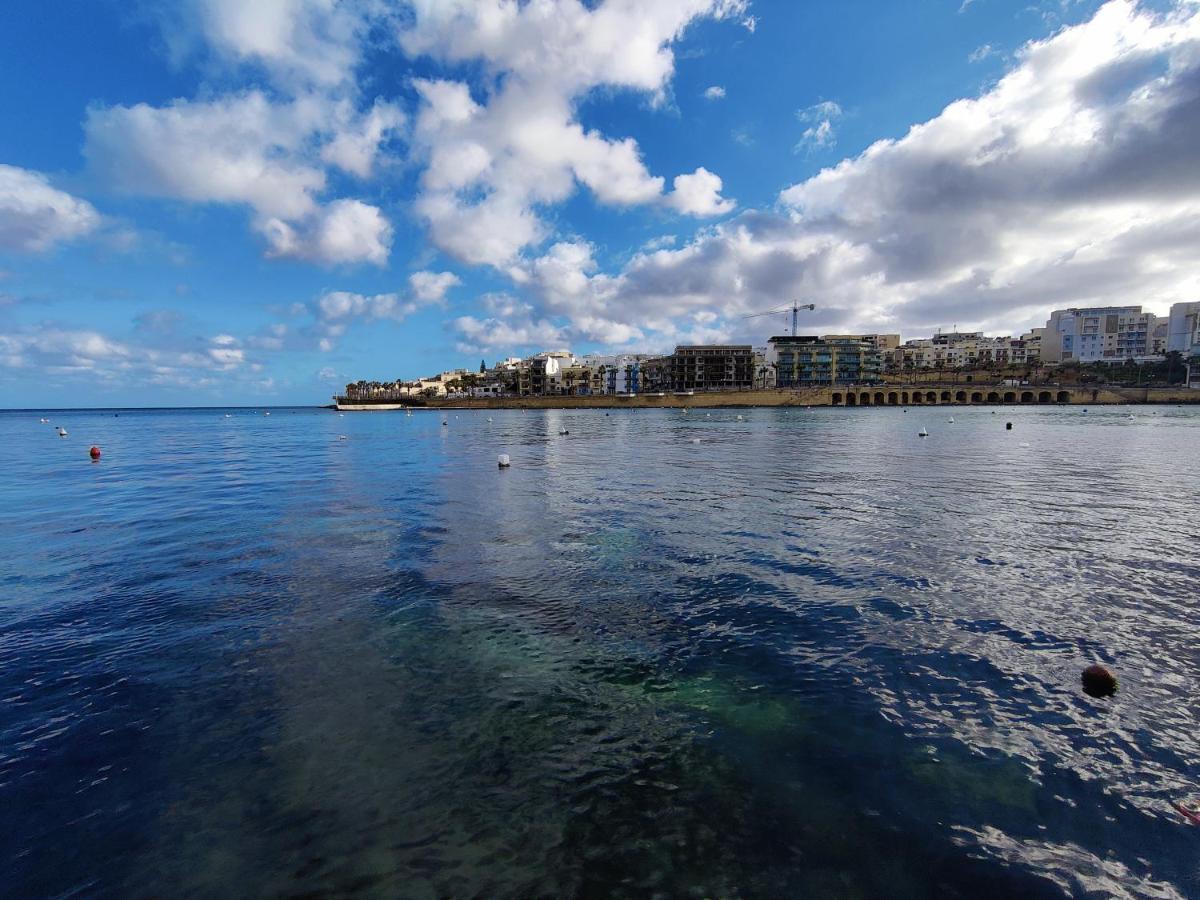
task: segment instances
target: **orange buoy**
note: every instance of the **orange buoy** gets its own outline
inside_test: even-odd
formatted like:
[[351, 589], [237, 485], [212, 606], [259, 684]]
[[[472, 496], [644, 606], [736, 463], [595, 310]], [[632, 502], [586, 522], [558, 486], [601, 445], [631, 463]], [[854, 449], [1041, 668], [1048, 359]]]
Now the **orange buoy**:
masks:
[[92, 460], [98, 460], [101, 456], [101, 451], [99, 447], [94, 445], [90, 447], [89, 454]]

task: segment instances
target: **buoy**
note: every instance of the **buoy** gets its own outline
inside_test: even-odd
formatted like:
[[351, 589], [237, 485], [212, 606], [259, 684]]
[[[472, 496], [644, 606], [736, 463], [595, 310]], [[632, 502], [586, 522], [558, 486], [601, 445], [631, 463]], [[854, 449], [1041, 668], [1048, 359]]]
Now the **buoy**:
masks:
[[699, 444], [701, 443], [701, 439], [699, 438], [693, 438], [691, 442], [694, 444]]
[[1007, 422], [1006, 425], [1006, 430], [1012, 430], [1013, 426], [1012, 422]]
[[1081, 679], [1084, 692], [1093, 697], [1102, 698], [1114, 695], [1118, 689], [1118, 681], [1115, 675], [1105, 666], [1098, 664], [1093, 664], [1085, 669], [1082, 674]]
[[948, 419], [948, 423], [950, 424], [954, 424], [955, 421], [953, 417], [952, 416]]
[[923, 438], [928, 436], [929, 433], [927, 431], [923, 426], [918, 433], [918, 436]]
[[68, 434], [67, 430], [61, 426], [57, 426], [56, 430], [57, 434], [61, 437], [66, 437]]
[[264, 411], [264, 416], [269, 416], [271, 415], [270, 411], [266, 411], [265, 413]]
[[744, 419], [744, 417], [740, 414], [736, 417], [738, 421], [743, 421]]
[[101, 451], [98, 446], [92, 445], [89, 450], [89, 454], [90, 458], [94, 460], [98, 460], [101, 456]]
[[348, 440], [348, 436], [343, 434], [338, 436], [338, 440]]
[[1172, 806], [1193, 824], [1200, 825], [1200, 800], [1193, 799], [1193, 800], [1178, 802], [1172, 800]]
[[493, 421], [492, 417], [487, 417], [487, 422], [489, 423], [493, 422]]
[[498, 454], [498, 468], [505, 468], [510, 467], [510, 458], [508, 454]]

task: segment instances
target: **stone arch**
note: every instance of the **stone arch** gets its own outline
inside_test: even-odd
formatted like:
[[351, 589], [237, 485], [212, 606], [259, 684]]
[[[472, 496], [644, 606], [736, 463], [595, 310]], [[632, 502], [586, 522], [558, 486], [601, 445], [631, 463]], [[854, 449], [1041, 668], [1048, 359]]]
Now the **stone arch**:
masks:
[[967, 392], [961, 390], [956, 392], [955, 397], [955, 401], [959, 403], [967, 403]]
[[1017, 396], [1015, 392], [1010, 391], [1004, 393], [1003, 398], [1003, 402], [1008, 403], [1015, 403], [1017, 400]]
[[1057, 402], [1062, 403], [1071, 403], [1071, 397], [1070, 392], [1066, 391], [1059, 391], [1057, 394]]
[[936, 404], [937, 400], [937, 396], [936, 392], [932, 391], [928, 391], [925, 398], [928, 403], [932, 404]]
[[1001, 398], [999, 392], [992, 391], [987, 394], [987, 402], [1000, 402]]
[[970, 399], [972, 403], [978, 403], [983, 402], [984, 396], [982, 392], [972, 392]]
[[952, 399], [952, 395], [950, 391], [942, 391], [940, 397], [940, 401], [943, 403], [949, 403]]
[[901, 403], [904, 405], [908, 405], [910, 402], [910, 397], [908, 392], [901, 392]]
[[841, 405], [843, 401], [843, 398], [841, 393], [836, 392], [832, 394], [832, 405]]
[[923, 400], [923, 394], [919, 391], [914, 391], [911, 395], [911, 403], [915, 405], [921, 404]]
[[874, 396], [874, 405], [885, 405], [885, 396], [883, 392], [876, 392]]
[[867, 392], [863, 392], [860, 396], [859, 401], [859, 405], [866, 406], [871, 405], [871, 395]]
[[894, 392], [889, 392], [887, 396], [887, 403], [890, 405], [897, 405], [899, 401], [898, 393]]
[[855, 394], [849, 391], [846, 396], [846, 406], [857, 406], [857, 399]]
[[1051, 392], [1047, 391], [1041, 391], [1038, 396], [1038, 403], [1048, 403], [1052, 401], [1052, 396]]
[[1034, 393], [1031, 391], [1022, 391], [1020, 398], [1020, 403], [1029, 403], [1034, 402]]

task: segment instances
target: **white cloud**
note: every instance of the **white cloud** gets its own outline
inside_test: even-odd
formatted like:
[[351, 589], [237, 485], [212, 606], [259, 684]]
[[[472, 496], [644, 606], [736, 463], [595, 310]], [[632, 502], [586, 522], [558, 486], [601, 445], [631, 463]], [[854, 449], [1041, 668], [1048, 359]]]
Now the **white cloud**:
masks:
[[167, 37], [179, 37], [178, 31], [203, 37], [219, 61], [260, 69], [274, 85], [273, 90], [253, 89], [203, 100], [178, 99], [160, 108], [143, 104], [90, 108], [85, 124], [85, 152], [93, 173], [116, 189], [133, 194], [194, 202], [245, 205], [253, 211], [252, 226], [267, 238], [269, 256], [289, 256], [323, 263], [386, 262], [392, 228], [377, 207], [351, 198], [325, 199], [331, 169], [337, 168], [360, 179], [371, 178], [386, 143], [400, 135], [406, 119], [396, 104], [380, 100], [360, 110], [353, 76], [369, 26], [386, 11], [375, 3], [344, 3], [333, 0], [264, 0], [249, 5], [238, 0], [189, 0], [174, 10], [186, 23]]
[[834, 123], [843, 116], [843, 110], [835, 101], [822, 101], [797, 113], [797, 118], [808, 125], [795, 148], [797, 151], [827, 148], [836, 143], [836, 129]]
[[47, 250], [59, 243], [69, 241], [93, 233], [101, 224], [102, 218], [91, 204], [51, 186], [46, 176], [26, 169], [0, 164], [0, 249], [27, 252], [39, 252]]
[[0, 367], [36, 370], [53, 379], [85, 378], [89, 386], [108, 383], [125, 387], [143, 385], [197, 386], [211, 384], [215, 378], [240, 378], [252, 371], [254, 365], [236, 338], [230, 335], [219, 335], [211, 339], [190, 339], [177, 336], [172, 329], [158, 333], [133, 331], [133, 338], [120, 338], [92, 329], [82, 329], [50, 323], [8, 330], [0, 335]]
[[320, 151], [322, 160], [362, 179], [370, 178], [378, 157], [381, 144], [404, 124], [405, 117], [400, 109], [394, 104], [377, 100], [372, 109], [357, 122], [348, 125], [334, 136]]
[[420, 301], [426, 303], [441, 302], [450, 288], [461, 284], [461, 280], [452, 272], [443, 272], [419, 271], [410, 275], [409, 280], [410, 287], [415, 298]]
[[674, 180], [674, 189], [667, 202], [675, 209], [686, 214], [701, 217], [722, 215], [733, 210], [736, 205], [735, 201], [721, 198], [722, 182], [720, 177], [702, 167], [691, 174], [677, 176]]
[[989, 44], [984, 43], [969, 54], [968, 61], [972, 63], [978, 63], [996, 54], [995, 49]]
[[360, 60], [361, 42], [376, 10], [376, 4], [315, 0], [188, 0], [179, 11], [217, 53], [232, 62], [260, 65], [277, 83], [294, 87], [318, 86], [328, 88], [342, 86], [353, 78], [354, 69]]
[[1119, 0], [1105, 5], [1092, 20], [1024, 47], [1013, 70], [978, 98], [958, 101], [898, 140], [880, 141], [860, 154], [780, 192], [780, 211], [751, 211], [701, 232], [682, 247], [643, 250], [615, 274], [601, 271], [589, 246], [578, 241], [557, 245], [524, 270], [531, 306], [522, 320], [560, 327], [572, 339], [638, 329], [642, 343], [658, 345], [697, 326], [726, 335], [761, 339], [762, 322], [738, 317], [799, 296], [819, 307], [805, 321], [816, 331], [888, 329], [920, 334], [948, 325], [1006, 333], [1045, 321], [1048, 309], [1073, 305], [1140, 303], [1160, 313], [1173, 301], [1200, 296], [1194, 249], [1200, 245], [1200, 174], [1195, 148], [1200, 145], [1200, 10], [1194, 4], [1160, 16]]
[[327, 264], [369, 262], [379, 266], [386, 264], [390, 251], [393, 228], [378, 208], [359, 201], [342, 199], [322, 208], [295, 227], [280, 219], [271, 219], [263, 224], [262, 231], [269, 244], [268, 255], [274, 257], [287, 257]]
[[[417, 79], [415, 86], [423, 101], [414, 128], [415, 147], [427, 164], [415, 207], [438, 247], [468, 263], [510, 268], [525, 248], [541, 242], [549, 232], [536, 210], [568, 199], [578, 183], [588, 188], [600, 203], [617, 206], [664, 203], [664, 178], [649, 174], [633, 138], [614, 138], [584, 128], [574, 119], [579, 101], [593, 90], [607, 86], [641, 91], [660, 103], [675, 68], [671, 45], [697, 18], [740, 16], [746, 4], [737, 0], [660, 0], [653, 4], [614, 0], [590, 8], [574, 0], [544, 0], [529, 5], [487, 0], [417, 4], [412, 22], [400, 32], [400, 42], [410, 55], [428, 55], [446, 63], [483, 64], [495, 86], [489, 95], [474, 97], [466, 83]], [[691, 214], [709, 215], [726, 202], [709, 197], [703, 202], [673, 204]]]
[[726, 91], [724, 87], [718, 85], [714, 85], [707, 88], [703, 93], [704, 98], [711, 101], [725, 98], [726, 94]]

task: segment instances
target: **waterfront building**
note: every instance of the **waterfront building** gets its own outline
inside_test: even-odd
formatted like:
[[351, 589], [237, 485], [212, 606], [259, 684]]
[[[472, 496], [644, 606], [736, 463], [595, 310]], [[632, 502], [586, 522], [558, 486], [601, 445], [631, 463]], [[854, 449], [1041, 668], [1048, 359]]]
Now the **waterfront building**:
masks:
[[776, 363], [776, 382], [779, 387], [786, 388], [816, 385], [853, 384], [878, 380], [882, 369], [880, 351], [869, 342], [858, 339], [808, 336], [775, 336], [768, 341], [774, 348]]
[[1072, 361], [1121, 363], [1126, 360], [1151, 356], [1153, 345], [1152, 337], [1157, 316], [1143, 312], [1140, 306], [1072, 308], [1052, 311], [1042, 341], [1042, 360], [1054, 364]]
[[844, 335], [823, 335], [821, 340], [830, 341], [861, 341], [869, 344], [882, 354], [897, 349], [900, 345], [900, 334], [846, 334]]
[[751, 345], [685, 345], [676, 347], [672, 355], [664, 358], [668, 363], [670, 391], [722, 391], [751, 389], [754, 383], [754, 357]]
[[1187, 355], [1193, 353], [1195, 348], [1200, 347], [1200, 302], [1180, 302], [1172, 305], [1169, 312], [1167, 333], [1166, 352], [1174, 351]]

